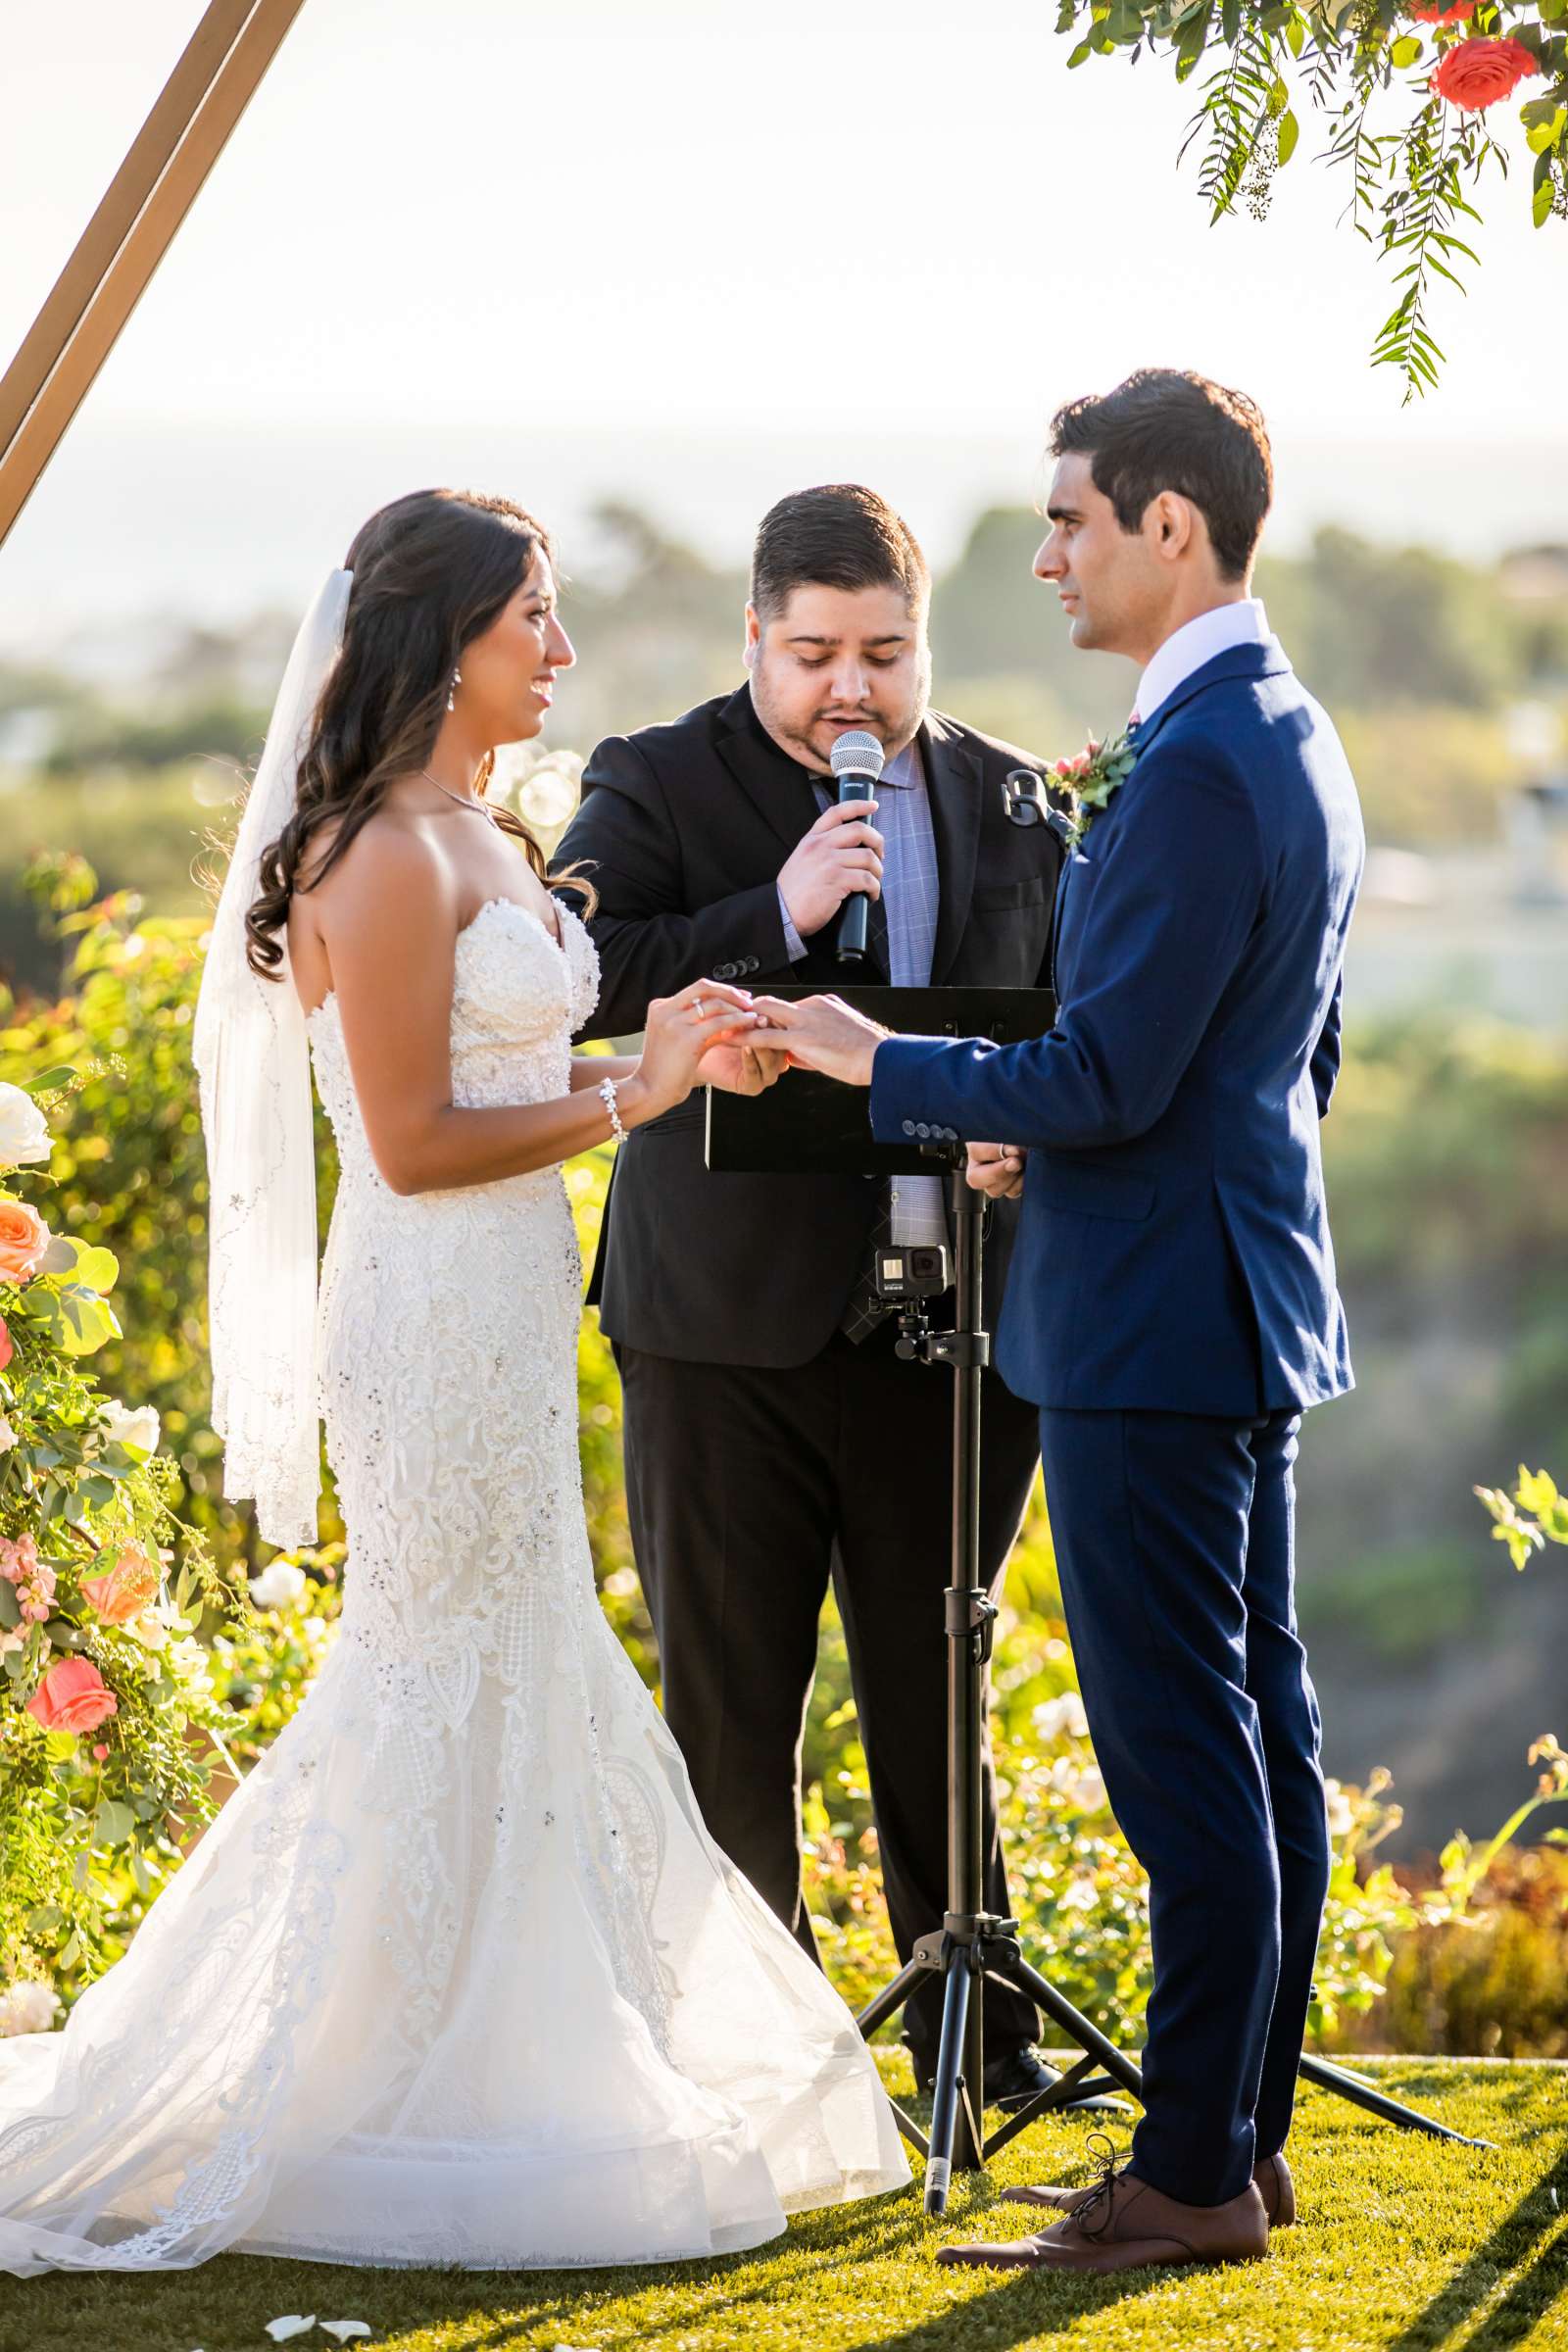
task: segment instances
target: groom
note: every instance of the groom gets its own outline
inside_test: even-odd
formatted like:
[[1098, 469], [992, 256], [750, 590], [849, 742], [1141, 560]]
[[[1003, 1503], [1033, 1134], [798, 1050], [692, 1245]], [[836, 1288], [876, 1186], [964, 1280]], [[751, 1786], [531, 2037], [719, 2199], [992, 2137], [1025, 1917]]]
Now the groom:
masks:
[[1087, 2190], [1025, 2191], [1054, 2222], [1020, 2243], [948, 2248], [945, 2260], [1080, 2272], [1255, 2255], [1296, 2209], [1284, 2157], [1329, 1863], [1316, 1705], [1293, 1607], [1294, 1465], [1302, 1411], [1352, 1385], [1325, 1209], [1318, 1133], [1339, 1065], [1341, 966], [1364, 853], [1356, 790], [1331, 722], [1299, 684], [1249, 585], [1273, 480], [1264, 421], [1251, 402], [1190, 373], [1147, 369], [1056, 416], [1049, 535], [1034, 569], [1056, 586], [1077, 646], [1122, 652], [1142, 665], [1129, 773], [1082, 830], [1064, 877], [1054, 964], [1060, 1011], [1049, 1038], [1018, 1047], [888, 1036], [833, 1000], [764, 1004], [799, 1061], [869, 1090], [872, 1132], [889, 1142], [935, 1121], [974, 1139], [969, 1182], [992, 1195], [1023, 1190], [1023, 1215], [999, 1335], [999, 1367], [1010, 1388], [1039, 1404], [1046, 1484], [1069, 1630], [1098, 1756], [1117, 1818], [1150, 1876], [1155, 1978], [1147, 2024], [1146, 2105], [1127, 2168]]

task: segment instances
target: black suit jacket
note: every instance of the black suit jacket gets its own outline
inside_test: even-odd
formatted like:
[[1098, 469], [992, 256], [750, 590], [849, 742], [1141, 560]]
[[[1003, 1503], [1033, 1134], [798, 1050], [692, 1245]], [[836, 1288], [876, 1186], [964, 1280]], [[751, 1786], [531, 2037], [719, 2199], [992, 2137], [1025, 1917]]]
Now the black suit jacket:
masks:
[[[601, 742], [584, 772], [582, 804], [558, 852], [558, 863], [585, 862], [601, 897], [590, 925], [604, 971], [600, 1002], [584, 1037], [622, 1037], [643, 1028], [648, 1003], [702, 977], [731, 979], [756, 990], [794, 979], [836, 989], [842, 981], [831, 923], [791, 965], [776, 890], [779, 868], [819, 815], [811, 776], [767, 736], [745, 686], [671, 722]], [[646, 1351], [687, 1360], [781, 1367], [807, 1363], [829, 1340], [864, 1268], [878, 1196], [874, 1179], [711, 1174], [703, 1161], [705, 1098], [701, 1089], [675, 1110], [635, 1130], [618, 1153], [589, 1296], [610, 1338]], [[1043, 772], [1043, 761], [933, 711], [920, 732], [938, 855], [940, 899], [931, 982], [1022, 987], [1048, 984], [1053, 915], [1062, 851], [1049, 826], [1017, 827], [1004, 816], [1001, 779], [1013, 766]], [[986, 1248], [990, 1320], [994, 1321], [1016, 1213], [1010, 1202], [994, 1219]]]

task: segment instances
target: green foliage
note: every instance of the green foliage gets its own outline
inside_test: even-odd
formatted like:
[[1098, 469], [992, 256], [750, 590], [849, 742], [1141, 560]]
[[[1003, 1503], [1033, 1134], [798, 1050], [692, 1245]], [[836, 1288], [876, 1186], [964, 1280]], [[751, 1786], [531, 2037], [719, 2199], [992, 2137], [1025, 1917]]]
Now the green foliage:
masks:
[[1200, 142], [1199, 189], [1214, 223], [1244, 202], [1258, 220], [1267, 215], [1275, 173], [1291, 162], [1300, 135], [1295, 94], [1326, 122], [1328, 159], [1349, 180], [1348, 220], [1392, 261], [1398, 299], [1373, 343], [1373, 362], [1398, 370], [1408, 399], [1436, 384], [1443, 356], [1427, 322], [1435, 279], [1459, 286], [1458, 268], [1477, 259], [1459, 225], [1480, 216], [1467, 196], [1490, 162], [1506, 172], [1507, 160], [1488, 129], [1488, 109], [1501, 89], [1458, 103], [1449, 53], [1466, 44], [1491, 44], [1470, 54], [1522, 67], [1532, 93], [1519, 112], [1534, 162], [1531, 207], [1536, 225], [1568, 213], [1568, 17], [1560, 0], [1477, 0], [1464, 21], [1445, 25], [1421, 19], [1405, 0], [1060, 0], [1055, 28], [1074, 41], [1069, 67], [1095, 56], [1169, 54], [1179, 83], [1198, 76], [1200, 102], [1182, 152]]
[[1534, 1555], [1547, 1544], [1568, 1544], [1568, 1498], [1561, 1495], [1553, 1479], [1545, 1471], [1530, 1472], [1521, 1464], [1512, 1493], [1477, 1487], [1476, 1493], [1494, 1520], [1493, 1539], [1506, 1544], [1514, 1569], [1523, 1570]]
[[1459, 1917], [1430, 1926], [1396, 1943], [1378, 2028], [1381, 2045], [1395, 2049], [1514, 2057], [1568, 2057], [1568, 1855], [1553, 1845], [1537, 1845], [1494, 1858], [1482, 1902]]
[[[188, 1612], [221, 1596], [222, 1587], [204, 1546], [179, 1528], [170, 1507], [178, 1480], [158, 1447], [157, 1418], [107, 1396], [87, 1364], [120, 1330], [108, 1298], [121, 1268], [103, 1245], [49, 1232], [34, 1194], [55, 1213], [44, 1144], [17, 1152], [0, 1203], [11, 1215], [12, 1242], [0, 1280], [0, 1978], [76, 1982], [110, 1957], [127, 1882], [138, 1900], [150, 1897], [177, 1858], [177, 1845], [210, 1812], [207, 1753], [220, 1721]], [[32, 1076], [38, 1108], [59, 1115], [74, 1074], [51, 1063]], [[24, 1093], [7, 1078], [2, 1103], [15, 1140]], [[21, 1256], [14, 1227], [28, 1217], [37, 1241]], [[185, 1554], [172, 1580], [165, 1575], [179, 1540]]]

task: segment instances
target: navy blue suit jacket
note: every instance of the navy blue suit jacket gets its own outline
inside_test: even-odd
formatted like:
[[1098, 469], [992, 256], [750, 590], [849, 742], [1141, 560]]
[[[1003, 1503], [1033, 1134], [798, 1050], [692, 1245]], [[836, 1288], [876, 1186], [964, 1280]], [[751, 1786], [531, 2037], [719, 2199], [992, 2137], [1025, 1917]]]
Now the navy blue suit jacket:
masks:
[[897, 1142], [923, 1120], [973, 1139], [1028, 1146], [1023, 1209], [999, 1330], [998, 1368], [1014, 1392], [1043, 1405], [1249, 1415], [1318, 1403], [1353, 1385], [1325, 1206], [1318, 1131], [1339, 1069], [1341, 964], [1365, 851], [1356, 788], [1334, 727], [1273, 641], [1226, 650], [1188, 678], [1139, 733], [1137, 766], [1088, 831], [1063, 875], [1055, 957], [1058, 1020], [1048, 1039], [1005, 1048], [972, 1040], [890, 1039], [876, 1052], [869, 1110], [877, 1138]]

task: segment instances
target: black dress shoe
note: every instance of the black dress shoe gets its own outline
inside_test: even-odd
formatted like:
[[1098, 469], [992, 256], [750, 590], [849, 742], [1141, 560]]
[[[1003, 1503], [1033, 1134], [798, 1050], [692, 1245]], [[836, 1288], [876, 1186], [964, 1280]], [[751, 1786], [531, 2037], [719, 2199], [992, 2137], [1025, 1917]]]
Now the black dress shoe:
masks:
[[[1026, 2044], [987, 2060], [983, 2077], [985, 2105], [1014, 2111], [1058, 2082], [1061, 2078], [1033, 2045]], [[1125, 2101], [1102, 2092], [1073, 2099], [1066, 2104], [1066, 2112], [1121, 2114], [1132, 2112]], [[934, 2082], [934, 2070], [919, 2070], [920, 2089], [930, 2091]]]

